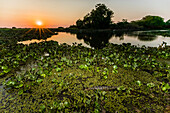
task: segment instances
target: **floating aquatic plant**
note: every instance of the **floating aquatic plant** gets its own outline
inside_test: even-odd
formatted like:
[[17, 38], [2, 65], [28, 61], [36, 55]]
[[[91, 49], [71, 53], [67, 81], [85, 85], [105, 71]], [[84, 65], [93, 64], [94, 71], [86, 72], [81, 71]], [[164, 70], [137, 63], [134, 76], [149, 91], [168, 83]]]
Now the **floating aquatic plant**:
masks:
[[[57, 42], [49, 41], [50, 42], [33, 43], [28, 46], [21, 44], [16, 44], [6, 47], [0, 51], [0, 72], [1, 76], [6, 77], [4, 84], [5, 88], [22, 98], [15, 99], [16, 103], [20, 101], [28, 106], [29, 106], [28, 112], [100, 112], [104, 111], [109, 112], [124, 112], [126, 111], [135, 112], [134, 107], [138, 106], [141, 111], [144, 112], [150, 111], [147, 109], [154, 109], [156, 113], [164, 110], [164, 105], [169, 105], [163, 95], [169, 91], [169, 80], [168, 76], [169, 72], [169, 68], [167, 64], [163, 64], [156, 59], [160, 58], [167, 59], [169, 55], [167, 47], [161, 49], [155, 48], [138, 47], [127, 44], [118, 45], [112, 44], [108, 44], [104, 49], [94, 49], [88, 48], [78, 45], [70, 46], [66, 44], [58, 45]], [[8, 107], [17, 109], [21, 107], [25, 110], [26, 108], [21, 105], [17, 107], [11, 106], [12, 104]], [[160, 83], [162, 83], [160, 88], [156, 86]], [[49, 55], [44, 56], [44, 53], [48, 53]], [[24, 99], [28, 99], [25, 103]], [[36, 106], [31, 106], [32, 103]]]

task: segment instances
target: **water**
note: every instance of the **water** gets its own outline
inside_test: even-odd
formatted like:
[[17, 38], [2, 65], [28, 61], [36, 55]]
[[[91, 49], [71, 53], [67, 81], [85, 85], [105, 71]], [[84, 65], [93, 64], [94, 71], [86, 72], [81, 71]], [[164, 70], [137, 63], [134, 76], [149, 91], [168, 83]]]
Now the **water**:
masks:
[[140, 38], [136, 37], [128, 36], [124, 36], [124, 39], [122, 40], [117, 39], [119, 38], [111, 38], [109, 41], [109, 42], [118, 44], [127, 43], [132, 43], [130, 44], [140, 46], [145, 45], [147, 47], [157, 47], [163, 43], [163, 41], [169, 43], [166, 45], [170, 45], [170, 37], [156, 36], [158, 37], [153, 38], [153, 40], [141, 40]]
[[[57, 41], [59, 44], [66, 43], [70, 45], [71, 45], [76, 42], [76, 43], [80, 44], [80, 42], [83, 46], [87, 47], [91, 47], [85, 43], [84, 42], [83, 40], [79, 40], [77, 39], [75, 34], [66, 33], [62, 32], [58, 33], [58, 35], [54, 35], [51, 37], [46, 39], [47, 42], [48, 41], [52, 41], [50, 40]], [[35, 43], [38, 43], [44, 41], [46, 40], [41, 40], [33, 39], [32, 40], [22, 41], [17, 43], [28, 44], [29, 46], [29, 44], [37, 42]]]
[[[165, 37], [160, 35], [154, 34], [148, 34], [146, 33], [151, 33], [154, 31], [139, 31], [137, 32], [117, 32], [113, 33], [109, 32], [95, 33], [80, 33], [74, 34], [62, 32], [59, 32], [58, 35], [54, 35], [51, 37], [46, 39], [47, 42], [48, 41], [52, 41], [50, 40], [57, 41], [59, 44], [66, 43], [70, 45], [71, 45], [76, 42], [77, 44], [82, 43], [83, 46], [88, 47], [101, 48], [107, 43], [121, 44], [124, 43], [131, 43], [132, 45], [136, 45], [142, 47], [140, 46], [144, 45], [147, 47], [157, 47], [163, 43], [164, 42], [166, 42], [168, 46], [169, 44], [170, 46], [170, 37]], [[17, 43], [19, 43], [28, 44], [36, 42], [38, 43], [44, 41], [46, 40], [40, 40], [32, 39], [33, 40], [22, 41]], [[155, 30], [154, 32], [156, 32]], [[162, 32], [164, 32], [163, 30]], [[161, 30], [160, 31], [161, 33]]]

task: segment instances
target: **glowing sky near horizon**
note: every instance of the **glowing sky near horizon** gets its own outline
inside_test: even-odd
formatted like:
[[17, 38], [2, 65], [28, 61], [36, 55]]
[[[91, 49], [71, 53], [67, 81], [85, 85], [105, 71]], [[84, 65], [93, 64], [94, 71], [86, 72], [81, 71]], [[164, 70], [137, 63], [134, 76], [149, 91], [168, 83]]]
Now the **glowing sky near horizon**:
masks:
[[160, 16], [164, 18], [166, 22], [166, 20], [170, 19], [170, 15], [169, 13], [170, 9], [169, 4], [170, 4], [170, 0], [0, 0], [0, 27], [36, 27], [36, 21], [42, 21], [44, 27], [57, 27], [61, 26], [65, 27], [70, 25], [75, 24], [76, 20], [80, 18], [81, 19], [94, 8], [97, 3], [103, 3], [108, 7], [114, 12], [114, 16], [113, 21], [117, 22], [122, 20], [123, 19], [128, 19], [128, 21], [137, 20], [138, 20], [147, 15], [151, 15]]

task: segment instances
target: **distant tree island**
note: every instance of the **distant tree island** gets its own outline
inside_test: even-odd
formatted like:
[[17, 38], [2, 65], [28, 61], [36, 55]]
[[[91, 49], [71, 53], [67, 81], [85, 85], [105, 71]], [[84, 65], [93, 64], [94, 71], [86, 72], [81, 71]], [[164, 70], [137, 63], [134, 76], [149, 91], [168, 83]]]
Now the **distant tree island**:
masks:
[[144, 17], [140, 20], [128, 22], [128, 20], [126, 19], [121, 19], [123, 20], [117, 23], [114, 23], [112, 20], [114, 12], [108, 8], [107, 7], [105, 4], [97, 4], [93, 10], [91, 12], [84, 16], [82, 20], [80, 19], [79, 18], [76, 22], [76, 25], [72, 25], [68, 28], [73, 29], [109, 29], [132, 30], [140, 30], [147, 29], [145, 30], [152, 29], [163, 29], [170, 28], [170, 18], [168, 21], [164, 22], [164, 18], [163, 18], [159, 16], [154, 16], [148, 15]]

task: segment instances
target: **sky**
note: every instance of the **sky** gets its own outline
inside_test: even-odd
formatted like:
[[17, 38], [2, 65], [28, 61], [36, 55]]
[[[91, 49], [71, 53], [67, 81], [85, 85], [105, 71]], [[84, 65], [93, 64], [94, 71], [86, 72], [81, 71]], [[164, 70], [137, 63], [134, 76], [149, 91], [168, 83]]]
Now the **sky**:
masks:
[[5, 27], [14, 27], [12, 26], [24, 28], [25, 27], [37, 27], [36, 23], [37, 21], [41, 21], [43, 27], [47, 27], [49, 28], [62, 26], [63, 27], [67, 27], [76, 23], [76, 20], [81, 19], [88, 13], [93, 9], [94, 9], [96, 4], [101, 3], [105, 4], [107, 7], [111, 9], [114, 13], [113, 21], [116, 22], [123, 20], [121, 19], [126, 19], [129, 21], [138, 20], [147, 15], [161, 16], [162, 17], [166, 20], [170, 19], [170, 15], [169, 13], [170, 9], [169, 4], [170, 4], [170, 0], [0, 0], [0, 28]]

